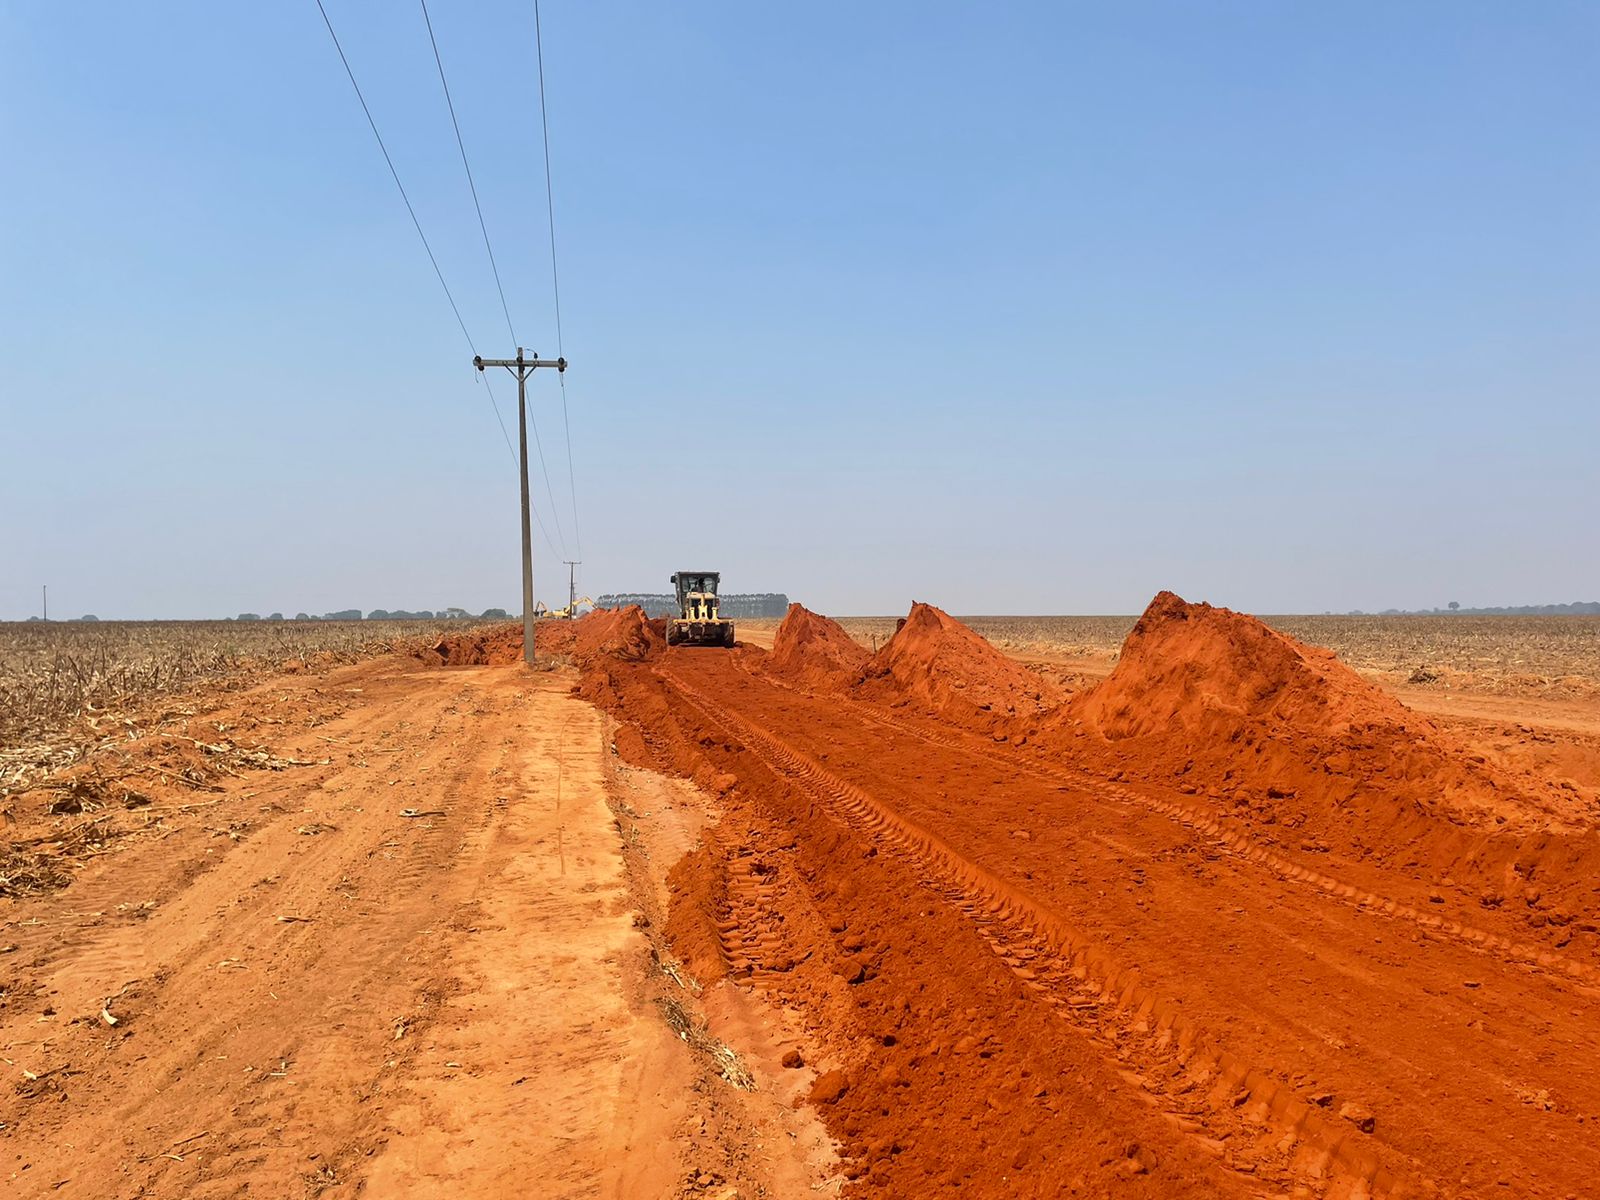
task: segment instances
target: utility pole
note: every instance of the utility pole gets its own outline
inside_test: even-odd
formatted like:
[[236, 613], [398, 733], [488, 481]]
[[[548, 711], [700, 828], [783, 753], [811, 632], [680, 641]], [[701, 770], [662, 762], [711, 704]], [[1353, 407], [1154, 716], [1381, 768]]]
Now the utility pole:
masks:
[[493, 360], [475, 356], [474, 364], [481, 373], [489, 366], [505, 367], [517, 377], [521, 511], [521, 524], [524, 654], [525, 663], [531, 667], [535, 663], [534, 640], [534, 600], [527, 444], [526, 395], [526, 379], [533, 370], [542, 367], [556, 369], [563, 374], [568, 362], [562, 357], [552, 360], [539, 359], [536, 351], [533, 358], [525, 358], [523, 348], [519, 346], [515, 360]]
[[43, 615], [42, 619], [47, 622], [48, 620], [48, 589], [47, 585], [42, 585], [43, 599]]
[[569, 567], [569, 596], [568, 615], [569, 619], [576, 619], [576, 603], [575, 566], [581, 564], [581, 560], [563, 560]]

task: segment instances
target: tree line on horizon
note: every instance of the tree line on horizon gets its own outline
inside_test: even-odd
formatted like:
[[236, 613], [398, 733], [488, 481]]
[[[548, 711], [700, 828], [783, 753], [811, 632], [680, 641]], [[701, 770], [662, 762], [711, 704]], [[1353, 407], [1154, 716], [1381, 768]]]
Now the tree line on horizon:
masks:
[[[436, 620], [478, 619], [483, 620], [511, 620], [513, 615], [503, 608], [488, 608], [478, 615], [461, 608], [452, 607], [436, 611], [426, 610], [413, 611], [376, 609], [366, 613], [359, 609], [342, 610], [316, 615], [300, 612], [290, 619], [281, 612], [274, 612], [265, 616], [255, 613], [241, 613], [236, 616], [216, 619], [232, 622], [332, 621]], [[59, 619], [53, 623], [69, 623], [100, 622], [101, 618], [93, 614], [86, 614], [78, 617]], [[45, 619], [38, 616], [31, 616], [23, 623], [45, 623]]]
[[[280, 611], [269, 614], [243, 613], [220, 620], [245, 622], [318, 621], [453, 620], [512, 620], [521, 616], [502, 608], [489, 608], [477, 614], [456, 606], [438, 610], [342, 610], [316, 615], [298, 611], [291, 619]], [[1322, 615], [1367, 616], [1600, 616], [1600, 601], [1545, 605], [1482, 607], [1464, 607], [1454, 600], [1443, 608], [1407, 610], [1394, 608], [1371, 612], [1357, 609], [1341, 614], [1326, 612]], [[731, 618], [783, 617], [790, 602], [785, 593], [731, 593], [720, 596], [722, 615]], [[597, 608], [617, 608], [638, 604], [650, 618], [676, 615], [676, 596], [664, 593], [602, 594], [595, 603]], [[59, 618], [50, 623], [70, 624], [102, 621], [96, 614], [87, 614], [71, 618]], [[45, 618], [30, 616], [24, 623], [45, 623]]]
[[1414, 615], [1505, 616], [1533, 616], [1600, 615], [1600, 601], [1576, 602], [1565, 604], [1481, 607], [1470, 608], [1461, 606], [1458, 601], [1452, 601], [1444, 608], [1405, 610], [1393, 608], [1371, 613], [1360, 610], [1352, 610], [1342, 615], [1355, 616], [1410, 616]]

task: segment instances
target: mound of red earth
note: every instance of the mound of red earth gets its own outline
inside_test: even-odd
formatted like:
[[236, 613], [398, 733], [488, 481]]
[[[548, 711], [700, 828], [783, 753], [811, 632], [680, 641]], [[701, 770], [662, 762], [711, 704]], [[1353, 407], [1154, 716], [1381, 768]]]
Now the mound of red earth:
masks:
[[580, 662], [599, 656], [636, 660], [642, 660], [665, 647], [665, 621], [648, 619], [638, 604], [619, 609], [598, 609], [574, 623], [575, 639], [573, 653]]
[[510, 665], [521, 661], [523, 656], [523, 632], [521, 624], [505, 624], [487, 628], [443, 635], [434, 644], [418, 647], [412, 656], [430, 665], [451, 666], [474, 665]]
[[775, 634], [772, 649], [762, 662], [762, 667], [768, 674], [808, 687], [825, 689], [847, 687], [858, 679], [872, 653], [852, 639], [839, 623], [808, 610], [798, 603], [791, 603]]
[[1302, 644], [1252, 617], [1206, 604], [1192, 604], [1165, 590], [1154, 598], [1124, 642], [1118, 662], [1109, 677], [1074, 703], [1074, 712], [1108, 737], [1121, 738], [1180, 731], [1196, 739], [1230, 739], [1235, 733], [1259, 730], [1328, 735], [1346, 732], [1353, 725], [1404, 725], [1414, 714], [1340, 663], [1331, 651]]
[[1054, 684], [1005, 655], [970, 628], [933, 605], [915, 603], [894, 636], [869, 659], [854, 690], [863, 698], [893, 705], [915, 704], [934, 714], [963, 725], [1024, 737], [1064, 698]]
[[[617, 609], [599, 609], [576, 621], [542, 620], [535, 625], [535, 654], [555, 658], [570, 657], [580, 663], [599, 656], [639, 660], [649, 656], [665, 645], [663, 621], [648, 619], [638, 605]], [[513, 665], [523, 660], [523, 632], [521, 624], [507, 624], [442, 636], [436, 643], [418, 648], [412, 655], [430, 665], [447, 666], [474, 665]]]
[[1330, 651], [1301, 644], [1250, 616], [1159, 593], [1129, 635], [1113, 673], [1088, 692], [1076, 697], [1052, 720], [1048, 742], [1088, 755], [1081, 736], [1099, 733], [1125, 772], [1168, 781], [1290, 847], [1415, 868], [1430, 876], [1474, 880], [1486, 905], [1497, 906], [1509, 895], [1551, 900], [1554, 894], [1592, 890], [1584, 878], [1600, 855], [1595, 832], [1563, 821], [1563, 800], [1547, 784], [1505, 773], [1343, 665]]

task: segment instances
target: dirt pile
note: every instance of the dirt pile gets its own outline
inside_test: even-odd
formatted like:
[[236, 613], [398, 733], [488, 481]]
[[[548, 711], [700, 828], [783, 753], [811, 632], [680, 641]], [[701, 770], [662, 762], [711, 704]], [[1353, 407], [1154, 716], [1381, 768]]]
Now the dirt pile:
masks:
[[648, 619], [639, 605], [631, 605], [624, 608], [596, 610], [573, 624], [575, 635], [573, 654], [581, 662], [600, 656], [641, 661], [665, 647], [665, 624], [662, 619]]
[[1112, 739], [1179, 732], [1209, 738], [1227, 738], [1249, 730], [1331, 736], [1348, 732], [1352, 725], [1405, 725], [1414, 714], [1340, 663], [1331, 651], [1302, 644], [1252, 617], [1202, 603], [1192, 604], [1165, 590], [1152, 601], [1123, 644], [1119, 660], [1109, 677], [1074, 704], [1074, 713]]
[[1094, 753], [1081, 739], [1091, 732], [1103, 736], [1124, 773], [1162, 780], [1259, 830], [1262, 840], [1360, 861], [1405, 865], [1432, 876], [1473, 880], [1488, 907], [1513, 894], [1544, 910], [1536, 919], [1567, 919], [1555, 897], [1575, 899], [1600, 851], [1594, 832], [1573, 821], [1579, 799], [1548, 783], [1503, 771], [1341, 664], [1331, 652], [1299, 643], [1250, 616], [1162, 593], [1155, 598], [1129, 635], [1118, 664], [1104, 681], [1065, 706], [1044, 740], [1078, 755]]
[[[690, 777], [712, 794], [721, 817], [673, 874], [668, 943], [701, 984], [724, 978], [778, 1000], [817, 1035], [808, 1100], [839, 1142], [852, 1194], [921, 1195], [1243, 1195], [1269, 1185], [1275, 1194], [1408, 1196], [1411, 1172], [1483, 1154], [1512, 1189], [1566, 1170], [1568, 1160], [1540, 1149], [1555, 1111], [1600, 1112], [1523, 1076], [1513, 1097], [1503, 1083], [1530, 1062], [1514, 1021], [1501, 1040], [1472, 1037], [1441, 1045], [1437, 1029], [1479, 1027], [1480, 999], [1585, 1023], [1589, 1010], [1549, 999], [1549, 989], [1594, 979], [1596, 870], [1578, 838], [1496, 832], [1501, 803], [1487, 820], [1446, 805], [1431, 784], [1473, 762], [1435, 729], [1319, 652], [1260, 630], [1250, 618], [1162, 596], [1103, 692], [1045, 717], [1023, 747], [986, 742], [903, 705], [969, 650], [980, 664], [986, 648], [933, 610], [901, 632], [898, 679], [879, 657], [866, 670], [886, 703], [839, 704], [837, 691], [800, 692], [732, 654], [666, 654], [642, 664], [607, 658], [584, 672], [587, 691], [619, 718], [617, 754]], [[1235, 1174], [1219, 1176], [1145, 1104], [1177, 1112], [1207, 1152], [1224, 1143]], [[1308, 1019], [1320, 1030], [1358, 1028], [1374, 1052], [1356, 1059], [1336, 1037], [1305, 1037]], [[1499, 1106], [1478, 1129], [1454, 1118], [1476, 1103]], [[1332, 790], [1344, 773], [1367, 781], [1341, 801]], [[950, 917], [978, 913], [983, 943]], [[1439, 1085], [1426, 1096], [1410, 1088], [1420, 1069]], [[1092, 1060], [1112, 1029], [1114, 1062]], [[1151, 1092], [1132, 1101], [1115, 1079]]]
[[892, 638], [867, 663], [855, 692], [863, 698], [894, 705], [914, 703], [949, 720], [990, 731], [1008, 731], [1024, 737], [1048, 711], [1063, 703], [1064, 696], [1055, 685], [1002, 653], [974, 631], [935, 606], [917, 602]]
[[412, 656], [430, 665], [445, 666], [480, 665], [511, 665], [521, 661], [523, 654], [523, 632], [520, 624], [505, 624], [488, 628], [444, 635], [430, 645], [418, 646], [412, 651]]
[[[557, 659], [572, 658], [581, 663], [598, 655], [641, 660], [664, 645], [663, 622], [646, 618], [640, 606], [597, 610], [577, 621], [543, 620], [535, 626], [535, 649], [538, 656]], [[518, 622], [446, 635], [431, 643], [415, 647], [411, 656], [431, 666], [454, 666], [475, 665], [508, 666], [523, 661], [523, 629]]]
[[872, 654], [854, 641], [837, 622], [809, 611], [798, 603], [792, 603], [775, 633], [772, 649], [763, 661], [763, 670], [770, 675], [811, 688], [843, 688], [855, 682]]

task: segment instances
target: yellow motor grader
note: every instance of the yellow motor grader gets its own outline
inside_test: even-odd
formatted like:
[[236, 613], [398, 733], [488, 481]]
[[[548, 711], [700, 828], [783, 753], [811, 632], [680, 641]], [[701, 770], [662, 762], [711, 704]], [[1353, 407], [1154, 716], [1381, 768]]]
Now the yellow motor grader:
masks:
[[733, 647], [735, 643], [735, 630], [733, 620], [720, 618], [717, 595], [721, 573], [702, 571], [679, 571], [671, 576], [679, 609], [678, 617], [670, 619], [667, 626], [667, 641], [669, 646], [683, 645]]

